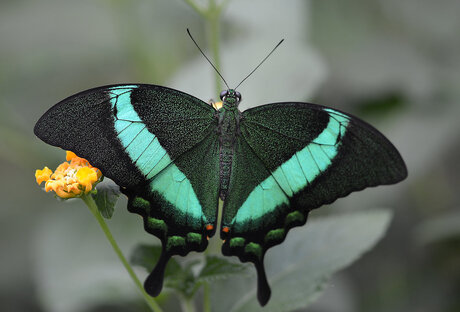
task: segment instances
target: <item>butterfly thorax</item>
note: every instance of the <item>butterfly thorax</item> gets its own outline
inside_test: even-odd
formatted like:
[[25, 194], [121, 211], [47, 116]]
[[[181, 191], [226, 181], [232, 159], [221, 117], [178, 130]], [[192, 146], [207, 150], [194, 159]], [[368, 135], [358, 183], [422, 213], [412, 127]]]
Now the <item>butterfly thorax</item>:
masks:
[[228, 90], [228, 92], [233, 91], [223, 98], [223, 106], [219, 113], [219, 125], [218, 125], [220, 149], [220, 198], [224, 200], [228, 191], [234, 151], [234, 147], [239, 130], [240, 112], [238, 109], [239, 100], [236, 96], [236, 94], [233, 90]]

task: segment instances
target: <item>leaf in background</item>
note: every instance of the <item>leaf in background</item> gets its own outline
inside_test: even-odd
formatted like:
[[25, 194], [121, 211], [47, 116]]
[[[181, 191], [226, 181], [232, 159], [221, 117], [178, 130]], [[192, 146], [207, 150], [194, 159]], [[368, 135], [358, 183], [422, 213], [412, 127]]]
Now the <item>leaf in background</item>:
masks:
[[[178, 292], [187, 298], [191, 298], [197, 290], [199, 285], [197, 283], [193, 271], [193, 267], [201, 261], [189, 261], [186, 265], [182, 266], [173, 258], [170, 258], [166, 267], [164, 279], [164, 287], [172, 289]], [[130, 262], [134, 265], [143, 266], [149, 273], [153, 270], [160, 257], [161, 253], [162, 247], [158, 245], [151, 245], [143, 244], [137, 246], [131, 255]]]
[[377, 210], [360, 212], [344, 215], [335, 215], [311, 220], [305, 227], [294, 230], [285, 243], [279, 246], [272, 251], [267, 253], [266, 259], [267, 275], [272, 288], [272, 297], [267, 306], [261, 308], [257, 302], [255, 286], [248, 292], [235, 304], [231, 311], [291, 311], [306, 307], [316, 299], [325, 287], [330, 276], [337, 271], [349, 265], [376, 244], [385, 232], [391, 218], [391, 211], [383, 210]]
[[113, 216], [114, 211], [114, 207], [117, 201], [120, 194], [119, 186], [114, 183], [108, 179], [106, 179], [102, 182], [96, 186], [97, 193], [92, 195], [96, 203], [99, 211], [104, 218], [109, 219]]
[[[207, 256], [205, 259], [206, 262], [198, 275], [194, 274], [194, 268], [203, 262], [199, 258], [188, 262], [182, 266], [173, 258], [168, 263], [165, 273], [165, 287], [173, 289], [187, 298], [191, 298], [203, 283], [216, 281], [229, 278], [239, 274], [243, 274], [247, 273], [247, 265], [232, 262], [224, 258], [216, 256]], [[130, 261], [133, 265], [137, 265], [146, 268], [148, 272], [152, 271], [159, 259], [162, 247], [155, 245], [148, 245], [145, 244], [137, 246], [131, 256]]]
[[445, 241], [451, 238], [460, 238], [460, 214], [457, 210], [449, 213], [445, 213], [425, 221], [419, 225], [417, 227], [415, 231], [415, 237], [418, 244], [423, 245]]
[[382, 119], [387, 118], [388, 116], [400, 111], [406, 107], [408, 103], [401, 91], [393, 90], [394, 91], [389, 91], [363, 98], [356, 101], [355, 102], [356, 109], [358, 113], [363, 115], [365, 118], [372, 117]]
[[[153, 270], [160, 257], [162, 248], [160, 245], [154, 245], [140, 244], [135, 248], [130, 257], [130, 262], [134, 265], [144, 267], [149, 273]], [[168, 263], [166, 267], [165, 274], [165, 278], [172, 275], [176, 274], [177, 271], [181, 271], [182, 269], [179, 263], [173, 258], [171, 258]]]
[[250, 268], [250, 266], [241, 263], [237, 263], [230, 261], [230, 258], [224, 258], [216, 256], [206, 256], [206, 264], [200, 272], [197, 278], [197, 283], [209, 282], [213, 282], [217, 280], [226, 279], [230, 277], [241, 274], [242, 275], [247, 275], [249, 272], [248, 268]]
[[171, 275], [165, 278], [165, 287], [173, 289], [180, 293], [181, 295], [190, 300], [194, 295], [197, 290], [198, 290], [200, 285], [197, 283], [195, 275], [192, 268], [202, 262], [198, 259], [187, 262], [187, 264], [179, 270], [177, 270]]

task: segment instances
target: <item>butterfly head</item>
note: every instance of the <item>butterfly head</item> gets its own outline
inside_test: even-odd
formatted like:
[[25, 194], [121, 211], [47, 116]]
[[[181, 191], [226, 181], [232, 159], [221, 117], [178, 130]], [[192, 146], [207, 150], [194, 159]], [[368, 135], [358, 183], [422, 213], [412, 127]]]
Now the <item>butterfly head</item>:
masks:
[[241, 101], [241, 94], [237, 91], [233, 89], [229, 89], [227, 90], [223, 90], [220, 94], [220, 98], [223, 102], [224, 107], [228, 109], [231, 108], [237, 108], [239, 104]]

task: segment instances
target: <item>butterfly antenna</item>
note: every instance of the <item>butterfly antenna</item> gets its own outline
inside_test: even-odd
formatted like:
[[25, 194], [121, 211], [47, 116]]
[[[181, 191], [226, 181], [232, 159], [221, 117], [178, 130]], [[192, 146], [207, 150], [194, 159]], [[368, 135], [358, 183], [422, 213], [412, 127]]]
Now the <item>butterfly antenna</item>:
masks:
[[205, 58], [211, 65], [217, 73], [221, 78], [227, 87], [227, 89], [231, 89], [230, 88], [225, 80], [218, 70], [210, 60], [205, 54], [199, 46], [191, 34], [188, 28], [187, 27], [187, 32], [191, 39], [194, 43], [198, 49]]
[[284, 40], [283, 38], [271, 51], [254, 69], [237, 85], [238, 86], [234, 88], [235, 90], [248, 78], [260, 67], [277, 48], [281, 45]]

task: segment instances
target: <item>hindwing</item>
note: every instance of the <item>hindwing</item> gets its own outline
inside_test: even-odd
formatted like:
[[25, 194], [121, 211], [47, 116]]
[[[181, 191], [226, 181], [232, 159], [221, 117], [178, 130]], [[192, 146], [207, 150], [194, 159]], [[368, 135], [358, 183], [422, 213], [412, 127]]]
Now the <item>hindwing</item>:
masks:
[[230, 183], [229, 193], [224, 204], [221, 236], [225, 241], [222, 252], [226, 255], [237, 255], [240, 260], [253, 262], [257, 267], [259, 286], [258, 297], [261, 304], [265, 304], [271, 295], [263, 266], [263, 259], [267, 249], [282, 242], [291, 228], [305, 224], [309, 212], [313, 209], [332, 202], [353, 192], [372, 186], [395, 183], [405, 178], [407, 174], [405, 165], [397, 150], [384, 136], [371, 126], [355, 117], [327, 107], [304, 103], [277, 103], [257, 107], [243, 112], [240, 124], [240, 135], [237, 139]]

